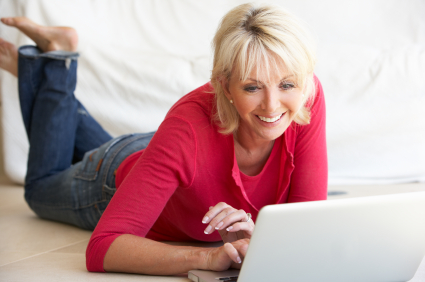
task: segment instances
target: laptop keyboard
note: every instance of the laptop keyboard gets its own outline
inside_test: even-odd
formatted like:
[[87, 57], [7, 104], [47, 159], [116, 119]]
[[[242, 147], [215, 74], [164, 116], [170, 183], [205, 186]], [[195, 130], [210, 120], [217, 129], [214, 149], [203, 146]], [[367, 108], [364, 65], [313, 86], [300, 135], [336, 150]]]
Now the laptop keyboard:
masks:
[[238, 276], [229, 276], [227, 277], [220, 277], [214, 278], [219, 281], [224, 281], [228, 282], [237, 281]]

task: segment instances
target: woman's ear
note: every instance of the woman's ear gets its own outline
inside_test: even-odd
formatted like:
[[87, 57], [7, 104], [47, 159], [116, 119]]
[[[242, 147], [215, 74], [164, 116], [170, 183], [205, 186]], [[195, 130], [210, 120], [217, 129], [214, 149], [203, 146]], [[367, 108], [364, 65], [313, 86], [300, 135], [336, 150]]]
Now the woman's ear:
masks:
[[229, 86], [229, 79], [225, 78], [227, 77], [221, 76], [219, 80], [220, 83], [224, 93], [228, 100], [232, 100], [232, 97], [230, 93]]

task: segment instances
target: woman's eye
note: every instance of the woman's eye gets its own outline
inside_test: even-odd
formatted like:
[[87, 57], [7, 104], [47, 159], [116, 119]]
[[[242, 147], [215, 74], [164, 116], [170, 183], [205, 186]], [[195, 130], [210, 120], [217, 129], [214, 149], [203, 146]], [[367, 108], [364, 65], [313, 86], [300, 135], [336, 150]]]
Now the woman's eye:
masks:
[[256, 86], [248, 86], [244, 88], [245, 91], [250, 92], [254, 92], [258, 90], [258, 87]]
[[292, 83], [282, 83], [281, 87], [283, 88], [281, 89], [288, 90], [295, 88], [295, 85]]

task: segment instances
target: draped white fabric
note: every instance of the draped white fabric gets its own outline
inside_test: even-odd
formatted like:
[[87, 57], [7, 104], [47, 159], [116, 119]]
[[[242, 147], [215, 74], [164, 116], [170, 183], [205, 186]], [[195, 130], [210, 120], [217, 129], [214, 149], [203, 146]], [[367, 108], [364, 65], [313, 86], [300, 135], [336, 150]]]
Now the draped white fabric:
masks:
[[[403, 1], [391, 0], [325, 1], [303, 0], [281, 1], [266, 1], [283, 6], [304, 20], [317, 39], [318, 61], [316, 73], [323, 84], [327, 105], [327, 131], [330, 184], [363, 184], [394, 183], [425, 180], [425, 2], [421, 0]], [[0, 0], [0, 16], [26, 16], [43, 25], [59, 25], [76, 27], [80, 39], [77, 96], [95, 118], [114, 136], [125, 133], [150, 131], [156, 129], [173, 103], [186, 93], [208, 81], [211, 68], [211, 41], [220, 19], [228, 10], [245, 1], [153, 0], [80, 0], [66, 1], [44, 0]], [[25, 173], [28, 144], [20, 115], [16, 79], [2, 70], [0, 76], [4, 162], [7, 175], [16, 182], [22, 183]], [[30, 40], [12, 28], [0, 25], [0, 37], [17, 45], [32, 44]]]

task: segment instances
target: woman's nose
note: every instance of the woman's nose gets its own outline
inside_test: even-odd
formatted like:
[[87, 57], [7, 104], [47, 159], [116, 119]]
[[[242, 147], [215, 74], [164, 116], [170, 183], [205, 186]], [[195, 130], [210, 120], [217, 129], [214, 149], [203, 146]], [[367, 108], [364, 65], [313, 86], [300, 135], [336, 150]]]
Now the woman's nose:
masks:
[[278, 109], [280, 104], [279, 97], [279, 92], [276, 90], [271, 89], [267, 89], [265, 92], [265, 93], [262, 104], [262, 109], [267, 112], [270, 113], [274, 113], [276, 109]]

